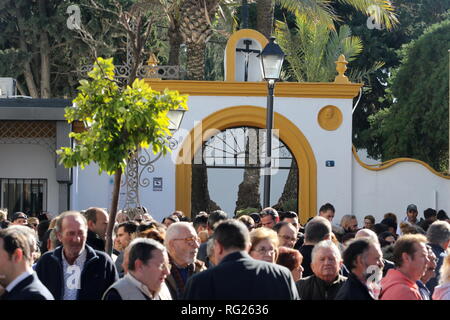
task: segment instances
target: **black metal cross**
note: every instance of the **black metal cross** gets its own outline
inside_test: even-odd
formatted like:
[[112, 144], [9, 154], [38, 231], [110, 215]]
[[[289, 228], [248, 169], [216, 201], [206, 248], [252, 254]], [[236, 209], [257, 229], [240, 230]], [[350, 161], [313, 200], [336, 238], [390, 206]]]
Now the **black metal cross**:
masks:
[[262, 51], [258, 50], [250, 49], [250, 45], [252, 44], [252, 40], [246, 39], [245, 41], [244, 39], [245, 48], [236, 48], [236, 52], [241, 52], [244, 54], [245, 60], [245, 72], [244, 81], [247, 82], [248, 80], [248, 72], [249, 62], [249, 58], [252, 53], [258, 54]]

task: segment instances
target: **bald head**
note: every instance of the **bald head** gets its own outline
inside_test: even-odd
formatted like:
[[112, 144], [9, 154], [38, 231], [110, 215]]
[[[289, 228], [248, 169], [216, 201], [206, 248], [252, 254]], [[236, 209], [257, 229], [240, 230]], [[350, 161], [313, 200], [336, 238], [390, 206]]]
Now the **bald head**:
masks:
[[177, 222], [170, 224], [166, 231], [165, 239], [165, 243], [166, 247], [167, 245], [171, 240], [179, 238], [179, 236], [191, 231], [195, 234], [196, 234], [195, 230], [191, 223], [187, 222]]
[[358, 231], [355, 236], [355, 239], [362, 238], [368, 238], [372, 240], [374, 242], [379, 244], [379, 241], [377, 236], [375, 232], [369, 229], [362, 229]]

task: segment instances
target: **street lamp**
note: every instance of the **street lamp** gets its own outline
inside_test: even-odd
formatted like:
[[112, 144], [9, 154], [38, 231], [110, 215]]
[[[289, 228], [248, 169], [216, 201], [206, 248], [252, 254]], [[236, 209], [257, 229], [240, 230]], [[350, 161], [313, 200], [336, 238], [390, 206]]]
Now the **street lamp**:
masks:
[[171, 132], [172, 134], [178, 130], [180, 126], [183, 119], [184, 114], [186, 110], [182, 108], [178, 108], [180, 109], [173, 109], [168, 111], [167, 115], [169, 119], [169, 124], [168, 128]]
[[279, 80], [281, 69], [285, 55], [278, 44], [275, 43], [275, 38], [271, 36], [269, 42], [261, 52], [260, 57], [263, 78], [268, 82], [267, 112], [266, 115], [266, 154], [264, 184], [264, 194], [263, 203], [264, 207], [270, 207], [270, 193], [271, 175], [272, 139], [273, 117], [273, 97], [275, 82]]
[[[133, 208], [142, 208], [139, 196], [139, 187], [147, 187], [150, 183], [149, 178], [144, 178], [143, 173], [152, 173], [155, 169], [155, 163], [159, 160], [162, 155], [162, 153], [157, 154], [156, 156], [152, 156], [146, 149], [141, 149], [142, 153], [136, 152], [127, 164], [125, 176], [126, 196], [125, 204], [123, 209], [128, 212], [132, 212]], [[168, 110], [167, 114], [169, 121], [168, 129], [169, 129], [172, 135], [179, 129], [186, 110], [182, 108]], [[175, 149], [177, 145], [177, 141], [171, 135], [168, 139], [170, 149]]]

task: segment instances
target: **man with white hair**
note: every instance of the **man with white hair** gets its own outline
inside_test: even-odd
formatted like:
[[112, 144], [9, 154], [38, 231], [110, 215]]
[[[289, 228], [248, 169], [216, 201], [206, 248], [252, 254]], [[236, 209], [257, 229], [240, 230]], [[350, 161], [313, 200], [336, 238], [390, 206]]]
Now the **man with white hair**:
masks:
[[173, 300], [180, 299], [184, 293], [186, 283], [191, 276], [206, 269], [203, 262], [196, 259], [200, 244], [200, 240], [193, 226], [187, 222], [177, 222], [170, 225], [166, 232], [164, 243], [167, 249], [171, 266], [170, 274], [166, 279], [166, 283], [172, 296]]
[[308, 277], [298, 280], [296, 284], [298, 291], [301, 300], [333, 300], [341, 287], [346, 282], [347, 278], [338, 274], [343, 263], [340, 252], [336, 245], [331, 240], [325, 240], [316, 244], [312, 252], [312, 258], [311, 267], [314, 274]]

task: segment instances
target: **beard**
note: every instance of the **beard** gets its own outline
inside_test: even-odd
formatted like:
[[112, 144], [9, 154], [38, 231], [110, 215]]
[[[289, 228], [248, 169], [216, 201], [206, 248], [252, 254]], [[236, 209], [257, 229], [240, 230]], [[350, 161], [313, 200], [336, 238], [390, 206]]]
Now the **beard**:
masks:
[[383, 274], [382, 270], [379, 266], [375, 265], [372, 265], [367, 267], [364, 273], [364, 278], [366, 279], [366, 283], [374, 283], [378, 284], [380, 283], [383, 276]]

